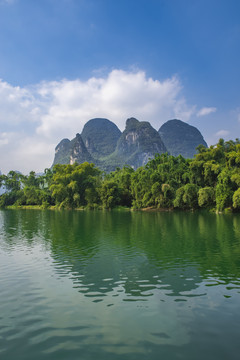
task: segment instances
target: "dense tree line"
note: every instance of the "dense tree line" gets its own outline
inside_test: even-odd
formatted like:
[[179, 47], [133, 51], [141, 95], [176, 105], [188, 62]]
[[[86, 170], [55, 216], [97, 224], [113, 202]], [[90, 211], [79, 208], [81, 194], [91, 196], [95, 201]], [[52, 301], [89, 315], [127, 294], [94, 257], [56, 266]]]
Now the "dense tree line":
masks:
[[4, 186], [6, 191], [0, 197], [0, 207], [11, 205], [21, 206], [36, 205], [46, 208], [52, 206], [59, 208], [78, 208], [82, 207], [97, 208], [112, 208], [116, 206], [125, 206], [139, 209], [148, 207], [163, 208], [193, 209], [202, 208], [216, 209], [218, 211], [229, 209], [236, 211], [240, 211], [240, 141], [226, 141], [220, 139], [217, 145], [207, 148], [201, 145], [197, 148], [198, 152], [193, 159], [185, 159], [180, 155], [176, 157], [166, 154], [158, 154], [143, 167], [138, 168], [135, 172], [129, 165], [108, 174], [104, 173], [93, 164], [88, 163], [68, 165], [55, 165], [53, 169], [46, 169], [42, 176], [37, 176], [33, 171], [27, 176], [11, 170], [7, 175], [0, 175], [0, 186]]

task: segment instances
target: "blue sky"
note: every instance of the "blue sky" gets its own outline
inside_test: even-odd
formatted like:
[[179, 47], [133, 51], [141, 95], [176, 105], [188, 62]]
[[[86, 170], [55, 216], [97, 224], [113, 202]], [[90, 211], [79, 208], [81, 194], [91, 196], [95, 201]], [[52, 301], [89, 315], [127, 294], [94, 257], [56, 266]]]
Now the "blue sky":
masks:
[[157, 129], [167, 120], [177, 117], [197, 127], [202, 133], [208, 144], [215, 144], [221, 136], [227, 140], [240, 137], [240, 73], [239, 69], [240, 47], [240, 2], [236, 0], [40, 0], [0, 0], [0, 148], [1, 154], [0, 169], [3, 173], [15, 168], [27, 173], [31, 170], [40, 171], [51, 165], [56, 144], [64, 137], [73, 138], [77, 132], [81, 132], [84, 123], [92, 117], [106, 117], [113, 121], [123, 130], [127, 117], [135, 116], [140, 120], [149, 121]]

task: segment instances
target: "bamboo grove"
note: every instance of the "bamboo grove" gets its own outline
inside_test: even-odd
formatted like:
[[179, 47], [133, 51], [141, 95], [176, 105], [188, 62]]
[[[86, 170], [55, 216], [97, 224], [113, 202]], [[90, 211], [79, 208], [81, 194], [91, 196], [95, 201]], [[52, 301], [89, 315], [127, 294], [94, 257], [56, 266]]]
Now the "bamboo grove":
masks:
[[88, 163], [68, 165], [55, 165], [53, 169], [46, 169], [43, 175], [37, 176], [33, 171], [27, 176], [11, 170], [7, 175], [0, 175], [0, 185], [5, 191], [0, 197], [0, 207], [15, 206], [38, 206], [44, 208], [50, 207], [71, 209], [78, 208], [113, 208], [117, 206], [124, 206], [134, 209], [139, 209], [151, 207], [161, 209], [180, 209], [187, 210], [203, 208], [213, 209], [219, 212], [226, 211], [240, 211], [240, 140], [224, 142], [221, 138], [217, 145], [207, 148], [201, 145], [197, 148], [198, 152], [193, 159], [185, 159], [180, 155], [176, 157], [166, 154], [158, 154], [143, 167], [133, 170], [129, 165], [108, 174], [104, 173], [92, 163]]

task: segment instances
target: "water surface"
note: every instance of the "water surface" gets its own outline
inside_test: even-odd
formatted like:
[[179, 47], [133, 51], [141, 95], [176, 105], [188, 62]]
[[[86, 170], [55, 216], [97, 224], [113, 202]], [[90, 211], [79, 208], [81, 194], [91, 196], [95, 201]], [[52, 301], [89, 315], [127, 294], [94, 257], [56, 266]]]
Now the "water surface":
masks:
[[23, 359], [45, 360], [63, 359], [146, 360], [161, 359], [239, 359], [240, 341], [240, 216], [197, 213], [158, 213], [94, 211], [90, 212], [19, 210], [0, 210], [0, 359]]

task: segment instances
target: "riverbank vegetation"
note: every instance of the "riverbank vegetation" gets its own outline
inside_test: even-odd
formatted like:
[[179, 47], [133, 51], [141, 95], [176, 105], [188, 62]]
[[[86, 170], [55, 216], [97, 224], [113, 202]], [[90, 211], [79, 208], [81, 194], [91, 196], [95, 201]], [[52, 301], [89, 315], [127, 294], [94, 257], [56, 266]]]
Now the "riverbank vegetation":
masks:
[[58, 208], [113, 208], [117, 206], [124, 206], [135, 209], [151, 208], [162, 209], [179, 209], [188, 210], [202, 208], [213, 209], [219, 212], [226, 211], [240, 211], [240, 140], [224, 142], [221, 138], [217, 145], [207, 148], [201, 145], [197, 148], [198, 152], [193, 159], [185, 159], [180, 155], [176, 157], [166, 154], [158, 154], [143, 167], [133, 170], [129, 165], [108, 174], [104, 173], [93, 164], [89, 163], [66, 165], [56, 165], [51, 169], [46, 169], [43, 175], [37, 176], [33, 171], [26, 176], [12, 170], [6, 175], [0, 175], [0, 186], [4, 187], [5, 191], [0, 197], [0, 207], [6, 207], [10, 205], [26, 207], [27, 206], [39, 206], [43, 208], [53, 207]]

